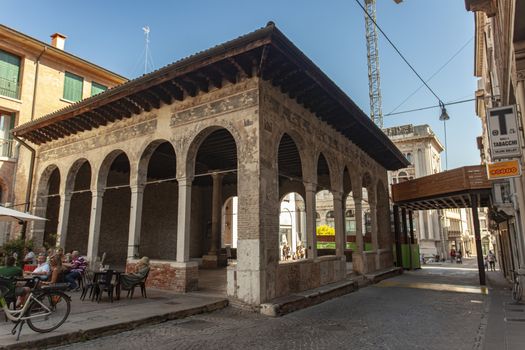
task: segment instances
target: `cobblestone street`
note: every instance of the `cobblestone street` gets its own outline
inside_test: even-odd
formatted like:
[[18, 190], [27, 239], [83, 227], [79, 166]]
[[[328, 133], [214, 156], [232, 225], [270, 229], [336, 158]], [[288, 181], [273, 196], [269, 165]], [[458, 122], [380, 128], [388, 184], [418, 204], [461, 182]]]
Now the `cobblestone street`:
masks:
[[165, 349], [385, 349], [476, 349], [483, 331], [480, 327], [488, 296], [482, 294], [477, 284], [477, 271], [472, 264], [460, 265], [445, 264], [429, 266], [360, 290], [356, 292], [280, 318], [270, 318], [257, 314], [241, 311], [230, 307], [220, 311], [147, 327], [59, 349], [142, 349], [146, 348]]

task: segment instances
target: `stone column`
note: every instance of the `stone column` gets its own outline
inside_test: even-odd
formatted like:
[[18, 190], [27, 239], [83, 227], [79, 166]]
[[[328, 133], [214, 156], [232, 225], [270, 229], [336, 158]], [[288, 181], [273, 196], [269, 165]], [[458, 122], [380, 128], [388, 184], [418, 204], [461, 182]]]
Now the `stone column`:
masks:
[[213, 184], [212, 205], [212, 227], [211, 238], [210, 255], [216, 255], [219, 249], [220, 235], [221, 231], [222, 193], [222, 182], [223, 174], [212, 173]]
[[219, 247], [220, 243], [221, 223], [222, 203], [222, 182], [223, 174], [213, 173], [212, 176], [213, 181], [212, 204], [212, 216], [211, 237], [210, 248], [207, 255], [203, 256], [203, 268], [217, 268], [221, 264], [219, 260], [220, 251]]
[[88, 259], [92, 267], [95, 262], [98, 255], [99, 240], [100, 234], [100, 227], [101, 221], [103, 200], [104, 190], [92, 190], [92, 196], [91, 213], [89, 229], [88, 248]]
[[178, 181], [178, 209], [177, 232], [177, 251], [176, 258], [177, 262], [183, 263], [189, 261], [190, 241], [190, 229], [191, 207], [192, 178], [180, 178]]
[[377, 211], [377, 207], [376, 203], [370, 202], [369, 203], [370, 207], [371, 229], [371, 237], [372, 249], [373, 251], [377, 251], [378, 247], [378, 224]]
[[357, 252], [361, 254], [364, 250], [363, 224], [362, 202], [362, 198], [354, 198], [355, 209], [356, 231], [356, 244]]
[[131, 188], [130, 220], [129, 225], [128, 253], [126, 257], [130, 258], [139, 257], [139, 250], [141, 230], [142, 209], [143, 201], [144, 185], [132, 185]]
[[65, 247], [67, 235], [68, 221], [69, 219], [70, 205], [72, 194], [70, 193], [60, 193], [60, 205], [58, 222], [57, 231], [57, 245], [63, 248]]
[[344, 218], [342, 198], [342, 193], [338, 192], [333, 192], [333, 202], [334, 212], [335, 230], [336, 252], [336, 256], [343, 256], [345, 248], [346, 240], [346, 234], [344, 224]]
[[316, 191], [317, 187], [316, 184], [306, 182], [304, 183], [306, 195], [305, 202], [306, 200], [306, 224], [307, 246], [307, 258], [316, 258], [317, 254], [316, 243], [317, 243], [316, 236]]
[[363, 224], [362, 198], [358, 198], [354, 197], [355, 210], [356, 228], [356, 251], [352, 252], [352, 267], [355, 272], [362, 274], [367, 272], [367, 259], [364, 250]]

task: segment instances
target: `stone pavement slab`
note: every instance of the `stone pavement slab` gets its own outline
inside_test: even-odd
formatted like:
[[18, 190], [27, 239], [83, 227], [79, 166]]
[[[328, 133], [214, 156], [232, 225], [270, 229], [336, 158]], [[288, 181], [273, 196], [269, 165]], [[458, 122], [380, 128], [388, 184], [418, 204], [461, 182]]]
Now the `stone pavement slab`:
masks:
[[110, 303], [106, 299], [100, 303], [79, 300], [79, 293], [71, 293], [72, 300], [71, 313], [65, 323], [59, 328], [53, 332], [41, 334], [33, 332], [25, 324], [18, 342], [11, 332], [13, 324], [9, 322], [0, 323], [0, 349], [37, 349], [91, 339], [97, 337], [113, 334], [127, 330], [132, 330], [143, 325], [148, 325], [185, 317], [205, 312], [209, 312], [226, 307], [229, 301], [225, 298], [187, 294], [179, 294], [156, 290], [148, 289], [149, 298], [145, 299], [137, 296], [133, 299], [123, 299]]

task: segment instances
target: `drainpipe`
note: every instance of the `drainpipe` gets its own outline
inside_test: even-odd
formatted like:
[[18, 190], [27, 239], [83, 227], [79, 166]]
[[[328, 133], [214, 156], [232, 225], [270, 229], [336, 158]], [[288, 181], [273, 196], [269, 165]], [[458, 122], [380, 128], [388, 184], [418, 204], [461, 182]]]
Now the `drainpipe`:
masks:
[[37, 90], [39, 71], [40, 60], [43, 55], [47, 50], [47, 46], [44, 46], [44, 48], [36, 60], [36, 68], [35, 73], [34, 88], [32, 104], [31, 121], [34, 119], [36, 104]]
[[[26, 189], [26, 193], [24, 207], [24, 212], [29, 212], [30, 206], [30, 201], [32, 189], [33, 177], [34, 166], [35, 160], [35, 149], [30, 146], [16, 135], [12, 134], [13, 138], [31, 152], [31, 157], [29, 169], [29, 175]], [[21, 232], [21, 239], [25, 239], [26, 237], [27, 222], [24, 221]], [[17, 163], [18, 161], [20, 159], [17, 159]]]

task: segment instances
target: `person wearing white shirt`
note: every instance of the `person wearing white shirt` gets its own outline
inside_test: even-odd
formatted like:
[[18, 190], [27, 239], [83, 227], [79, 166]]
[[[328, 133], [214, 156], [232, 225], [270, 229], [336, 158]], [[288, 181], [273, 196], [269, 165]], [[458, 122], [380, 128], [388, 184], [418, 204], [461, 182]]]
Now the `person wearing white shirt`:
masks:
[[38, 265], [32, 273], [33, 277], [39, 278], [41, 280], [47, 280], [51, 272], [49, 264], [46, 261], [46, 257], [43, 255], [39, 255], [38, 258]]

